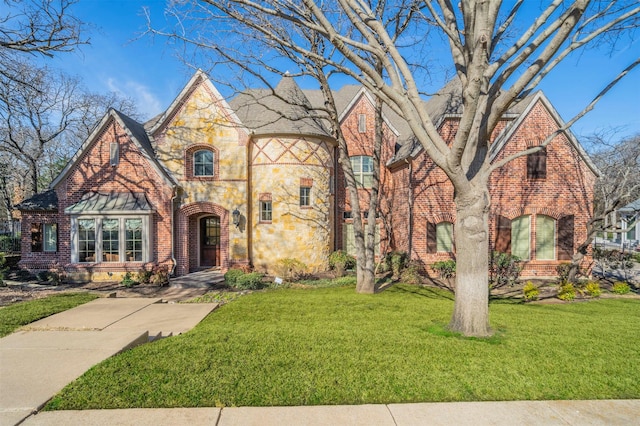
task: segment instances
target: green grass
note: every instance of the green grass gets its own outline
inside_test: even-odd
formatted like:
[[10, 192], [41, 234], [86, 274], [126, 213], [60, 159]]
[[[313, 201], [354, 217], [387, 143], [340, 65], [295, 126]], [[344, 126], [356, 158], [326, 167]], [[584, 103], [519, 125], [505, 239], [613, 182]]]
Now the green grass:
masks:
[[496, 334], [490, 339], [463, 338], [445, 330], [453, 308], [451, 295], [431, 289], [399, 285], [377, 295], [356, 295], [353, 288], [285, 289], [256, 293], [239, 298], [211, 314], [191, 332], [138, 347], [114, 357], [96, 366], [66, 388], [50, 402], [47, 409], [87, 409], [92, 408], [297, 405], [386, 403], [443, 401], [640, 398], [640, 300], [611, 299], [559, 305], [491, 304], [491, 322]]
[[3, 337], [13, 332], [20, 327], [40, 319], [72, 308], [88, 302], [97, 298], [98, 296], [86, 293], [65, 293], [40, 299], [15, 303], [11, 305], [0, 308], [0, 337]]

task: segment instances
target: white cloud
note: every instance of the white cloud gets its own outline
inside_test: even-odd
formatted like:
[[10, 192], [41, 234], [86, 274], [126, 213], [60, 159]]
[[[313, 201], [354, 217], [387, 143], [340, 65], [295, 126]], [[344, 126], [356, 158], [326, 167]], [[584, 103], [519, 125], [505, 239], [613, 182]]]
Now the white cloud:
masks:
[[149, 119], [163, 111], [161, 102], [151, 91], [148, 87], [134, 80], [129, 80], [122, 82], [118, 81], [114, 78], [108, 78], [106, 83], [109, 90], [119, 94], [119, 95], [133, 99], [140, 113]]

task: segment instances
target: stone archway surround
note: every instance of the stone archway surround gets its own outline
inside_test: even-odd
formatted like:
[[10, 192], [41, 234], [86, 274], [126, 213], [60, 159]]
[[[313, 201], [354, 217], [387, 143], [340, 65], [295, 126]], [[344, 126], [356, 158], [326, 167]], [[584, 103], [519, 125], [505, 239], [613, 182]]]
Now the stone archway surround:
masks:
[[176, 271], [176, 275], [181, 276], [193, 271], [198, 267], [199, 236], [198, 231], [198, 218], [204, 215], [214, 215], [220, 217], [220, 267], [225, 270], [229, 265], [229, 214], [228, 210], [216, 204], [209, 202], [195, 202], [182, 206], [178, 211], [176, 217], [176, 228], [175, 238], [176, 244], [175, 251], [175, 255], [177, 263]]

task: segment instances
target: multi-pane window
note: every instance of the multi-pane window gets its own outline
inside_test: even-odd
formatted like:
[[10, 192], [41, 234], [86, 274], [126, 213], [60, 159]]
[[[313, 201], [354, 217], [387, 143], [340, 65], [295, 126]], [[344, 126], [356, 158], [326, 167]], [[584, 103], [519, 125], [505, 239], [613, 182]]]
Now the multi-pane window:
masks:
[[556, 221], [551, 217], [543, 215], [537, 215], [535, 220], [536, 228], [536, 252], [535, 256], [537, 260], [555, 260], [555, 247], [556, 235], [555, 231], [556, 225]]
[[368, 156], [355, 156], [350, 158], [351, 163], [357, 185], [364, 188], [371, 188], [373, 181], [373, 162], [372, 157]]
[[102, 219], [102, 260], [106, 262], [119, 262], [119, 219]]
[[207, 150], [200, 150], [195, 152], [193, 158], [194, 176], [214, 176], [214, 155], [213, 151]]
[[96, 242], [96, 221], [93, 219], [78, 219], [78, 262], [95, 262]]
[[263, 200], [265, 201], [260, 201], [260, 221], [263, 222], [271, 222], [272, 220], [272, 204], [271, 200]]
[[126, 237], [125, 241], [126, 251], [126, 261], [143, 261], [143, 228], [142, 219], [135, 218], [137, 219], [126, 219], [125, 222]]
[[449, 222], [441, 222], [436, 225], [436, 242], [437, 252], [453, 252], [453, 224]]
[[300, 206], [310, 206], [311, 204], [311, 188], [309, 187], [302, 187], [301, 185], [300, 190]]
[[530, 216], [526, 215], [525, 216], [521, 216], [512, 220], [511, 227], [511, 254], [518, 257], [522, 260], [530, 260]]

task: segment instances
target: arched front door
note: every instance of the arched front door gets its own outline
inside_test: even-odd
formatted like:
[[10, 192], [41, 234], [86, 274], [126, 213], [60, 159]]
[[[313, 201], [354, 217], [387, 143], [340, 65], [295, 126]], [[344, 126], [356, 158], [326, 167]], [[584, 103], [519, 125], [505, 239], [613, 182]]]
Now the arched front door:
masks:
[[219, 266], [220, 258], [220, 218], [217, 216], [208, 216], [200, 219], [200, 267], [208, 267]]

